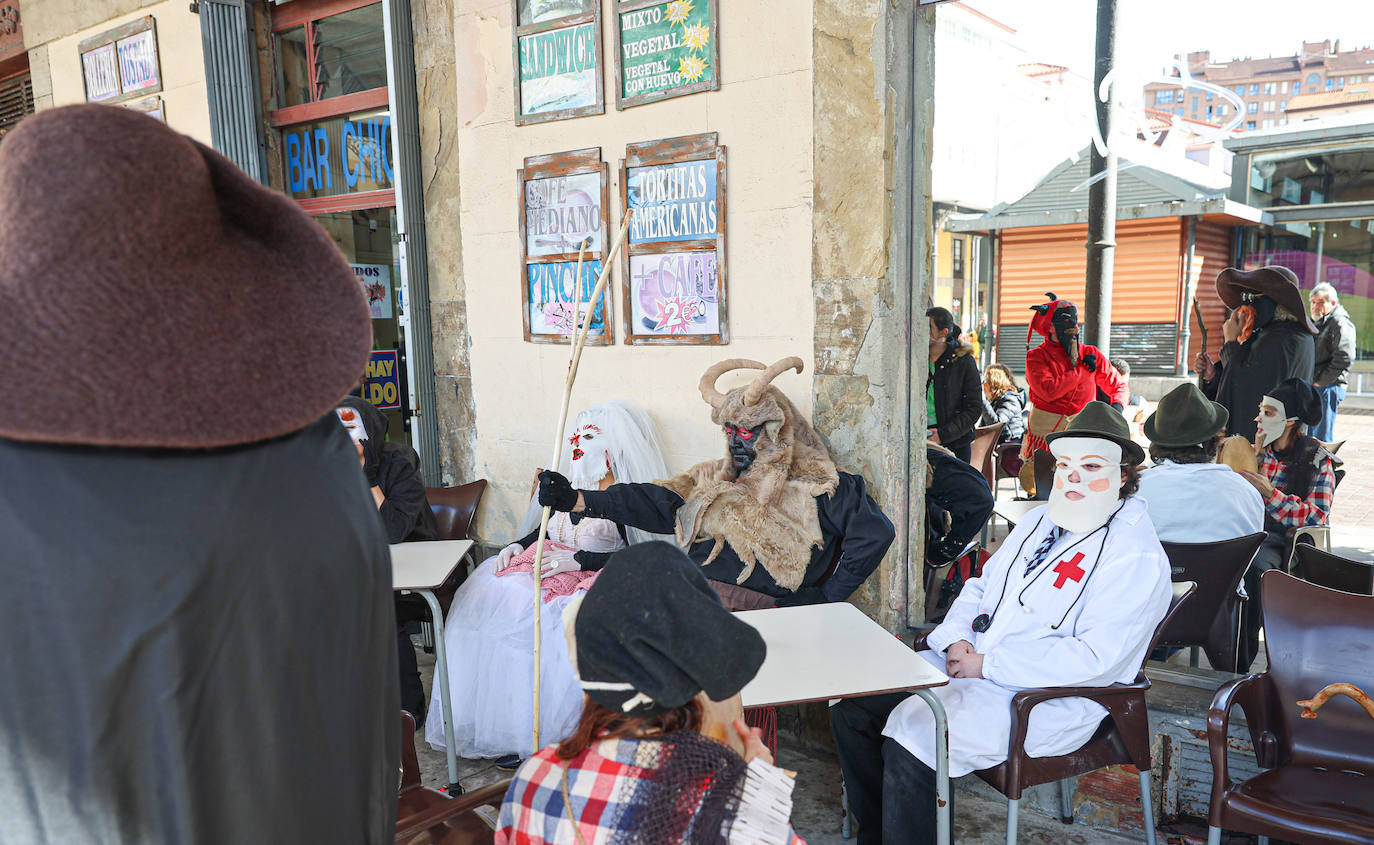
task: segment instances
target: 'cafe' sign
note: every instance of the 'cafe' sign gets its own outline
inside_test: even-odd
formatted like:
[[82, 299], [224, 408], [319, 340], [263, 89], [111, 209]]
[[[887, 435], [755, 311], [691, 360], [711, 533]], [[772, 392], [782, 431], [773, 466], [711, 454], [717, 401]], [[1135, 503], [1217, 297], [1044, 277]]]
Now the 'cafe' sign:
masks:
[[290, 194], [297, 199], [358, 193], [392, 188], [394, 175], [391, 160], [390, 117], [386, 111], [367, 115], [352, 115], [346, 118], [333, 118], [288, 127], [283, 130], [282, 149], [286, 183]]

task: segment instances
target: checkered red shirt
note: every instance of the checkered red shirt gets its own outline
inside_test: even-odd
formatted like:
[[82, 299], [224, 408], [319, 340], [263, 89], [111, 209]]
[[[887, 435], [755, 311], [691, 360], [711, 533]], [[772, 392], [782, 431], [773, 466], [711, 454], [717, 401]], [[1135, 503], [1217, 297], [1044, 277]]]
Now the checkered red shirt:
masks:
[[[502, 804], [495, 840], [496, 845], [576, 845], [579, 840], [573, 830], [573, 818], [586, 845], [609, 842], [615, 833], [614, 825], [626, 800], [631, 796], [636, 781], [647, 778], [652, 772], [635, 764], [636, 754], [644, 740], [620, 739], [600, 741], [569, 761], [559, 760], [554, 746], [546, 747], [523, 763], [513, 779]], [[561, 781], [566, 766], [568, 791], [574, 813], [565, 812]], [[805, 845], [804, 841], [790, 832], [790, 845]]]
[[1290, 530], [1306, 526], [1315, 526], [1327, 524], [1335, 487], [1335, 478], [1333, 464], [1329, 456], [1323, 455], [1322, 464], [1315, 478], [1312, 492], [1306, 499], [1284, 493], [1279, 487], [1284, 483], [1286, 476], [1286, 465], [1275, 456], [1271, 449], [1265, 448], [1259, 457], [1259, 471], [1276, 488], [1264, 503], [1267, 517], [1280, 523]]

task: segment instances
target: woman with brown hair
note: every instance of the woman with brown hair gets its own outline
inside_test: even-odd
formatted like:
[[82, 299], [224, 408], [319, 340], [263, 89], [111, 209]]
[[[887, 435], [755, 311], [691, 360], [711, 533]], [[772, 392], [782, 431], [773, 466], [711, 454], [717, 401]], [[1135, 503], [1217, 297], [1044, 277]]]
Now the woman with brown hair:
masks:
[[[994, 363], [985, 368], [983, 376], [983, 388], [984, 394], [983, 415], [979, 425], [989, 425], [1002, 422], [1003, 426], [998, 439], [998, 445], [1006, 443], [1020, 443], [1024, 435], [1026, 424], [1025, 413], [1026, 395], [1017, 385], [1009, 368], [1002, 364]], [[1009, 452], [1002, 457], [1002, 471], [1006, 476], [1017, 477], [1023, 462], [1018, 454]]]
[[612, 555], [592, 588], [563, 611], [570, 652], [587, 698], [580, 721], [570, 737], [531, 756], [518, 771], [503, 801], [496, 838], [498, 845], [561, 843], [662, 843], [801, 842], [790, 827], [792, 779], [774, 765], [758, 731], [743, 724], [740, 692], [764, 662], [765, 646], [759, 632], [725, 610], [713, 588], [681, 550], [664, 542], [637, 544]]

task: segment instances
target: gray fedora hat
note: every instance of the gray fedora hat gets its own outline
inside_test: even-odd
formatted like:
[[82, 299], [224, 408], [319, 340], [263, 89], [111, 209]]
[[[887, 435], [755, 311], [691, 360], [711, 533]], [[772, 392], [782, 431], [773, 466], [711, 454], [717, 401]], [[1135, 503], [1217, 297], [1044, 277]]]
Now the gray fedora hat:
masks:
[[1155, 412], [1148, 417], [1143, 426], [1144, 433], [1153, 445], [1169, 448], [1195, 446], [1206, 442], [1226, 428], [1230, 415], [1225, 407], [1207, 399], [1194, 383], [1188, 382], [1177, 387], [1160, 399]]
[[1139, 464], [1144, 461], [1145, 454], [1143, 448], [1131, 439], [1129, 427], [1124, 417], [1110, 405], [1097, 401], [1091, 401], [1072, 420], [1065, 429], [1050, 434], [1045, 437], [1047, 443], [1066, 437], [1092, 437], [1104, 439], [1114, 442], [1123, 448], [1123, 459]]

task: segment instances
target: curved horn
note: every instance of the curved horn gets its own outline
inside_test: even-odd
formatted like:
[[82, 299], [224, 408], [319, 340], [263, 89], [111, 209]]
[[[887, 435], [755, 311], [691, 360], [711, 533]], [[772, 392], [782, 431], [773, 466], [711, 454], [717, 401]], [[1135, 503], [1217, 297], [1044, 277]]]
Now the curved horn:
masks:
[[748, 359], [735, 358], [721, 361], [708, 368], [699, 381], [699, 390], [704, 400], [714, 408], [719, 408], [726, 397], [716, 389], [715, 384], [719, 377], [727, 372], [738, 369], [765, 369], [765, 365], [760, 362]]
[[746, 391], [744, 399], [746, 405], [752, 405], [757, 402], [773, 379], [786, 370], [794, 369], [800, 374], [804, 368], [803, 362], [799, 357], [791, 356], [776, 362], [755, 378]]

